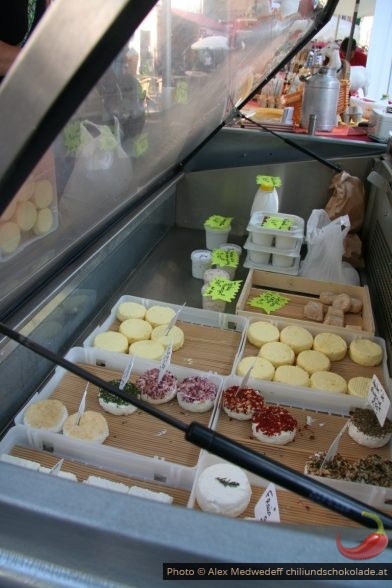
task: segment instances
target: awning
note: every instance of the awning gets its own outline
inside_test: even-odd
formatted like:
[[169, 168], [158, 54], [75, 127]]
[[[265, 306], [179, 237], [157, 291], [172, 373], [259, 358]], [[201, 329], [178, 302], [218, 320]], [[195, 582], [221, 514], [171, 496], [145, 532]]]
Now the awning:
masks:
[[187, 11], [175, 8], [172, 8], [172, 13], [199, 26], [199, 27], [217, 31], [225, 31], [228, 27], [220, 22], [210, 18], [198, 13], [189, 12]]

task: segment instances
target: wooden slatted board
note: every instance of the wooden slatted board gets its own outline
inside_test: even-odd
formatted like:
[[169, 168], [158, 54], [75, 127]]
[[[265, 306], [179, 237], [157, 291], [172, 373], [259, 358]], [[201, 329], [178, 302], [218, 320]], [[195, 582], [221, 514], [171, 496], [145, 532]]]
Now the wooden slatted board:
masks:
[[[157, 492], [163, 492], [173, 497], [173, 505], [182, 506], [186, 506], [190, 495], [189, 491], [182, 489], [170, 487], [164, 485], [110, 472], [71, 460], [64, 460], [61, 471], [73, 473], [77, 478], [79, 482], [82, 482], [90, 476], [96, 476], [107, 479], [111, 481], [125, 484], [129, 486], [135, 485], [150, 490]], [[17, 445], [12, 448], [11, 455], [40, 463], [44, 467], [52, 468], [60, 459], [44, 451], [42, 451]]]
[[[110, 433], [104, 444], [108, 445], [137, 453], [149, 457], [157, 456], [166, 460], [190, 467], [196, 466], [200, 450], [195, 446], [185, 441], [184, 433], [175, 428], [140, 410], [128, 416], [120, 416], [109, 414], [100, 407], [98, 400], [98, 388], [90, 383], [87, 395], [86, 410], [93, 410], [101, 413], [107, 420]], [[82, 378], [67, 372], [57, 386], [50, 397], [63, 401], [70, 415], [77, 412], [86, 384]], [[176, 399], [158, 406], [160, 410], [188, 424], [194, 420], [208, 426], [211, 415], [211, 411], [204, 413], [191, 413], [186, 411], [179, 406]], [[121, 373], [97, 366], [78, 364], [88, 371], [107, 381], [114, 379], [121, 379]], [[132, 373], [131, 381], [135, 382], [137, 375]]]

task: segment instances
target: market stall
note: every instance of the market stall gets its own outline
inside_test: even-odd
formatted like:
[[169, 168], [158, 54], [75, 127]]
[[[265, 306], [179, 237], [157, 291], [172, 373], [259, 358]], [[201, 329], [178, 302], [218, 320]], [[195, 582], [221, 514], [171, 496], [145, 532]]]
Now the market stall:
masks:
[[[375, 371], [389, 398], [390, 317], [388, 292], [390, 246], [388, 232], [385, 145], [300, 136], [296, 140], [308, 154], [260, 130], [232, 127], [246, 101], [250, 64], [262, 65], [265, 84], [295, 55], [333, 12], [333, 1], [323, 10], [282, 1], [280, 13], [263, 13], [243, 45], [230, 42], [223, 58], [207, 64], [213, 71], [193, 70], [189, 84], [170, 67], [180, 58], [166, 42], [180, 31], [171, 29], [170, 2], [137, 8], [125, 0], [114, 5], [96, 0], [58, 0], [52, 7], [0, 91], [0, 132], [5, 138], [0, 159], [2, 226], [12, 224], [13, 237], [1, 239], [1, 366], [0, 561], [3, 577], [17, 585], [29, 580], [46, 585], [149, 586], [161, 583], [163, 562], [225, 562], [278, 561], [347, 563], [336, 547], [337, 529], [356, 542], [363, 532], [362, 501], [390, 525], [389, 487], [379, 485], [369, 499], [352, 480], [349, 488], [304, 476], [305, 461], [317, 451], [326, 451], [355, 409], [366, 409], [366, 399], [251, 377], [247, 382], [269, 408], [285, 407], [297, 424], [297, 438], [290, 446], [275, 447], [252, 436], [249, 422], [232, 422], [223, 409], [224, 391], [233, 386], [246, 387], [240, 361], [256, 352], [248, 332], [260, 315], [248, 304], [250, 290], [269, 285], [246, 266], [244, 249], [258, 175], [281, 179], [277, 216], [289, 221], [294, 215], [305, 222], [313, 210], [324, 207], [337, 165], [366, 183], [369, 199], [363, 235], [366, 241], [366, 281], [349, 290], [364, 308], [349, 329], [321, 327], [342, 336], [348, 348], [361, 334], [383, 351], [377, 366], [361, 366], [363, 377], [372, 377]], [[134, 79], [107, 68], [132, 35], [147, 42], [163, 74], [154, 109], [139, 110], [146, 97]], [[237, 488], [227, 477], [227, 462], [239, 469], [248, 500], [240, 508], [212, 513], [203, 500], [201, 476], [209, 467], [220, 466], [221, 490]], [[192, 253], [198, 249], [215, 256], [209, 270], [236, 270], [224, 283], [206, 284], [192, 265]], [[60, 425], [36, 427], [33, 414], [50, 401], [60, 410]], [[369, 451], [345, 435], [340, 448], [349, 462], [368, 457]], [[281, 516], [269, 521], [262, 502], [272, 482]], [[270, 281], [289, 283], [298, 274], [277, 263], [266, 272]], [[101, 427], [93, 442], [77, 435], [88, 415]], [[225, 234], [231, 248], [209, 247], [206, 229]], [[356, 369], [349, 357], [335, 360], [340, 376], [349, 381]], [[189, 398], [195, 380], [203, 395], [195, 400], [205, 408], [196, 413]], [[45, 68], [41, 68], [44, 50], [55, 36], [58, 44]], [[241, 16], [229, 3], [220, 3], [229, 24]], [[321, 295], [310, 278], [303, 293], [308, 299]], [[34, 230], [41, 210], [56, 221]], [[122, 408], [121, 395], [130, 413], [108, 412], [101, 402]], [[389, 462], [390, 445], [369, 452]], [[135, 398], [125, 396], [125, 385], [144, 388]], [[270, 324], [280, 331], [289, 324], [276, 314]], [[29, 118], [13, 112], [16, 96], [22, 105]], [[57, 74], [59, 56], [67, 54], [62, 78]], [[283, 291], [287, 298], [300, 291], [296, 285]], [[49, 164], [42, 173], [42, 154], [49, 153]], [[307, 326], [314, 339], [321, 325]], [[330, 165], [324, 165], [309, 154], [312, 150]], [[244, 15], [254, 2], [243, 2]], [[215, 302], [224, 302], [224, 309], [216, 310]], [[253, 81], [247, 95], [258, 90]], [[186, 37], [190, 47], [198, 40]]]

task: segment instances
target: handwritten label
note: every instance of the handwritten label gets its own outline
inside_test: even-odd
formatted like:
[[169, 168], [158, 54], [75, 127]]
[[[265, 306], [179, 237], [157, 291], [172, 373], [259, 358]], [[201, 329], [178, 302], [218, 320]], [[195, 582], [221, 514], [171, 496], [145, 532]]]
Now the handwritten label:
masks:
[[381, 383], [376, 375], [373, 375], [367, 399], [376, 415], [379, 422], [381, 426], [384, 426], [385, 420], [387, 416], [391, 402], [386, 392]]
[[169, 344], [166, 349], [164, 354], [161, 359], [159, 369], [158, 378], [158, 382], [159, 384], [164, 375], [168, 369], [171, 361], [172, 351], [172, 343], [169, 343]]
[[253, 307], [260, 308], [268, 314], [276, 311], [280, 309], [290, 302], [290, 299], [279, 294], [274, 292], [267, 291], [257, 297], [253, 298], [249, 301], [249, 305]]
[[204, 226], [215, 229], [226, 229], [230, 227], [231, 226], [231, 222], [233, 219], [233, 217], [225, 217], [218, 215], [212, 215], [205, 221]]
[[232, 281], [222, 278], [216, 278], [211, 281], [208, 287], [204, 292], [204, 296], [210, 297], [214, 300], [222, 300], [227, 302], [231, 302], [237, 294], [241, 284], [243, 280], [236, 280]]
[[135, 139], [134, 144], [134, 153], [135, 157], [139, 157], [148, 151], [149, 146], [148, 139], [148, 134], [146, 133], [142, 133]]
[[120, 390], [123, 390], [126, 384], [129, 380], [132, 370], [134, 362], [134, 357], [132, 354], [123, 372], [119, 387]]
[[255, 506], [254, 511], [255, 517], [259, 520], [267, 522], [280, 522], [280, 515], [277, 495], [275, 485], [272, 483], [270, 483], [259, 500]]
[[290, 231], [295, 222], [291, 219], [271, 216], [267, 216], [269, 217], [265, 217], [261, 225], [264, 228], [282, 231]]
[[213, 265], [216, 265], [220, 267], [230, 267], [237, 268], [239, 264], [239, 252], [232, 250], [216, 249], [212, 251], [212, 256], [211, 260]]
[[281, 178], [277, 176], [260, 175], [256, 175], [256, 182], [258, 185], [262, 184], [265, 186], [270, 186], [271, 190], [275, 187], [280, 187], [281, 185]]
[[187, 104], [188, 100], [188, 85], [186, 81], [179, 81], [176, 86], [175, 93], [175, 102], [179, 104]]

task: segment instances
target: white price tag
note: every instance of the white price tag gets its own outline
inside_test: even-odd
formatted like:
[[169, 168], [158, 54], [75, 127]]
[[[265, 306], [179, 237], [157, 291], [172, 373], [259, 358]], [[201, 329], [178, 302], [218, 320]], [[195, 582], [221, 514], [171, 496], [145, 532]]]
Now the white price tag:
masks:
[[172, 344], [170, 343], [166, 349], [164, 355], [162, 356], [159, 368], [158, 381], [159, 384], [160, 382], [168, 368], [170, 364], [172, 353]]
[[267, 522], [280, 522], [280, 517], [278, 501], [275, 485], [272, 483], [270, 483], [257, 503], [254, 509], [255, 517], [259, 520]]
[[164, 333], [165, 336], [167, 336], [173, 326], [175, 325], [179, 315], [181, 311], [182, 311], [186, 304], [186, 302], [184, 302], [181, 307], [177, 310], [176, 314], [174, 315], [168, 324], [166, 329]]
[[75, 424], [78, 425], [79, 425], [80, 419], [83, 414], [85, 410], [86, 400], [87, 393], [89, 385], [89, 383], [87, 383], [83, 396], [80, 403], [77, 415]]
[[338, 450], [341, 438], [346, 430], [348, 426], [349, 421], [346, 421], [346, 422], [332, 443], [329, 448], [327, 452], [321, 465], [320, 470], [325, 466], [325, 464], [332, 460], [335, 456]]
[[64, 458], [63, 458], [58, 462], [50, 469], [49, 474], [57, 476], [59, 473], [64, 462]]
[[133, 367], [135, 355], [134, 357], [132, 354], [125, 368], [120, 382], [119, 389], [123, 390], [126, 384], [129, 380]]
[[391, 402], [386, 392], [381, 383], [376, 375], [373, 375], [372, 380], [367, 399], [376, 415], [379, 422], [381, 426], [384, 426], [385, 420], [387, 416], [390, 406]]

